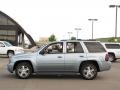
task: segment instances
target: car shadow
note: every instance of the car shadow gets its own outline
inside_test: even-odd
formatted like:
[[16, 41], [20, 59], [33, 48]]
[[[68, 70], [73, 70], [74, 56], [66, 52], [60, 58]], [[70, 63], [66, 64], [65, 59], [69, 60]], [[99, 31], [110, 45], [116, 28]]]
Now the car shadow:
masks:
[[29, 78], [32, 79], [84, 79], [80, 76], [74, 75], [75, 76], [71, 75], [33, 75]]
[[[14, 80], [19, 80], [17, 79], [22, 80], [36, 80], [36, 79], [40, 80], [38, 79], [43, 80], [86, 80], [84, 79], [79, 75], [80, 76], [76, 75], [37, 75], [39, 74], [35, 75], [32, 75], [30, 78], [26, 79], [19, 79], [19, 78], [14, 75], [16, 74], [5, 74], [7, 75], [2, 75], [2, 78]], [[102, 80], [105, 78], [98, 75], [94, 80]]]
[[118, 61], [112, 62], [113, 63], [120, 63], [120, 60], [116, 60]]
[[0, 55], [0, 58], [8, 58], [7, 55]]

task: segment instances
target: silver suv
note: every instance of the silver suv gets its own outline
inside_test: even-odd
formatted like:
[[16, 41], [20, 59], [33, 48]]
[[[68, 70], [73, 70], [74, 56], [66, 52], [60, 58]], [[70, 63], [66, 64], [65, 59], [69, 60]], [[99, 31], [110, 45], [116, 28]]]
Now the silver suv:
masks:
[[104, 48], [101, 44], [100, 42], [94, 41], [61, 41], [59, 42], [55, 42], [45, 45], [36, 51], [32, 53], [26, 54], [16, 55], [10, 58], [10, 60], [8, 66], [8, 71], [12, 73], [15, 71], [16, 76], [23, 79], [27, 78], [33, 74], [33, 73], [46, 74], [73, 74], [80, 75], [85, 79], [89, 80], [94, 79], [97, 75], [98, 72], [103, 71], [109, 70], [111, 67], [111, 63], [105, 49]]

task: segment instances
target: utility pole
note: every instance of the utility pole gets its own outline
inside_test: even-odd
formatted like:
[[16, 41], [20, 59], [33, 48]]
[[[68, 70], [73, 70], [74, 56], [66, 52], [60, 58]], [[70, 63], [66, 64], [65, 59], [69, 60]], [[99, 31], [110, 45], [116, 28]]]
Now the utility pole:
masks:
[[115, 8], [116, 9], [116, 13], [115, 22], [115, 41], [117, 41], [117, 22], [118, 12], [118, 8], [120, 8], [120, 5], [109, 5], [110, 8]]
[[93, 26], [94, 28], [94, 21], [98, 21], [98, 19], [89, 19], [87, 20], [92, 21], [92, 39], [94, 39], [94, 33], [93, 28], [94, 30]]
[[72, 32], [68, 32], [69, 38], [70, 41], [71, 37]]
[[83, 29], [79, 28], [75, 28], [75, 29], [77, 32], [76, 39], [79, 39], [78, 34], [79, 36], [79, 31]]

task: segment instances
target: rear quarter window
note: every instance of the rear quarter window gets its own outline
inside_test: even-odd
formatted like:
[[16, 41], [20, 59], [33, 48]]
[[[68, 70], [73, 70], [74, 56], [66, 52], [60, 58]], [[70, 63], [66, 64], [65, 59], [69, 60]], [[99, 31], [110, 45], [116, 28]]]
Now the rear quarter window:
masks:
[[93, 53], [106, 52], [105, 48], [102, 46], [100, 42], [84, 42], [84, 43], [87, 48], [89, 52], [89, 53]]
[[118, 44], [105, 44], [106, 48], [109, 49], [120, 49], [120, 45]]

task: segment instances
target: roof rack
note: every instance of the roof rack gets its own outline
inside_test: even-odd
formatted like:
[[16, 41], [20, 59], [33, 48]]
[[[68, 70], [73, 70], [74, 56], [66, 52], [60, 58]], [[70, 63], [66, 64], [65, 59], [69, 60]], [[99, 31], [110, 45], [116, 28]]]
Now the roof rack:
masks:
[[78, 41], [98, 41], [95, 39], [81, 39], [71, 40], [66, 39], [62, 40], [59, 41], [75, 41], [77, 40]]

